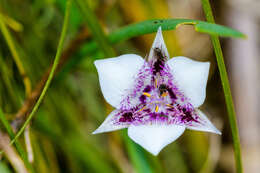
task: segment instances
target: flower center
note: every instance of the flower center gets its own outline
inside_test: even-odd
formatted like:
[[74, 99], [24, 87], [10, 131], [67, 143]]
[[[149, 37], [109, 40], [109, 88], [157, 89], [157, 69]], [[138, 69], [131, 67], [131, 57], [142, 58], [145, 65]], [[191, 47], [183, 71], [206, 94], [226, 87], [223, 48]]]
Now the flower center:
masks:
[[122, 112], [118, 113], [117, 119], [114, 121], [120, 124], [123, 123], [139, 125], [139, 124], [160, 123], [174, 124], [191, 123], [197, 120], [193, 117], [195, 117], [194, 108], [183, 94], [173, 82], [173, 77], [168, 72], [168, 66], [162, 66], [163, 70], [154, 70], [154, 66], [150, 64], [145, 64], [137, 79], [135, 87], [133, 90], [131, 95], [127, 96], [124, 102], [121, 107]]
[[167, 108], [173, 108], [173, 104], [175, 101], [176, 97], [172, 90], [166, 85], [164, 84], [157, 85], [157, 81], [155, 79], [154, 86], [146, 86], [146, 87], [143, 92], [140, 100], [142, 101], [144, 106], [138, 111], [141, 111], [147, 109], [151, 110], [151, 111], [156, 113], [161, 112], [165, 112]]

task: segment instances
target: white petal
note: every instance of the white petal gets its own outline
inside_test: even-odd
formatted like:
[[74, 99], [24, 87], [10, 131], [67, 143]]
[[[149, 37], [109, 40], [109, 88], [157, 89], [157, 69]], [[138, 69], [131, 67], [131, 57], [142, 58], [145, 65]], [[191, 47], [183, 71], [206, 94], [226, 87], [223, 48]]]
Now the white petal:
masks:
[[190, 103], [195, 107], [198, 107], [203, 104], [204, 101], [206, 96], [206, 85], [207, 83], [210, 64], [209, 62], [201, 62], [189, 59], [190, 58], [182, 57], [175, 57], [166, 62], [168, 63], [171, 70], [173, 76], [175, 80], [176, 84], [179, 88], [184, 94], [184, 95], [190, 99]]
[[153, 124], [149, 124], [151, 125], [141, 125], [137, 126], [133, 125], [130, 125], [128, 129], [128, 134], [131, 139], [154, 155], [158, 155], [162, 148], [174, 141], [181, 135], [182, 135], [185, 129], [185, 126], [171, 125]]
[[97, 69], [99, 77], [99, 80], [102, 92], [107, 102], [111, 104], [113, 106], [117, 108], [121, 107], [120, 106], [120, 102], [124, 99], [123, 98], [126, 94], [126, 90], [131, 88], [132, 86], [133, 88], [135, 78], [144, 63], [144, 59], [141, 57], [137, 55], [133, 54], [127, 54], [114, 58], [110, 58], [102, 60], [96, 60], [94, 63]]
[[200, 131], [204, 131], [214, 133], [221, 135], [221, 133], [210, 121], [203, 112], [202, 112], [198, 109], [196, 110], [198, 117], [199, 115], [199, 120], [198, 118], [199, 123], [195, 123], [191, 125], [193, 126], [186, 126], [188, 129]]
[[156, 36], [152, 45], [152, 47], [149, 54], [148, 61], [150, 61], [154, 56], [153, 57], [154, 51], [154, 49], [157, 48], [161, 49], [162, 53], [169, 58], [169, 54], [163, 38], [161, 27], [159, 27], [157, 32]]
[[96, 134], [101, 133], [113, 131], [128, 127], [128, 125], [118, 125], [113, 123], [116, 121], [113, 121], [115, 117], [114, 117], [118, 112], [119, 114], [120, 110], [115, 110], [113, 111], [109, 114], [105, 120], [92, 134]]

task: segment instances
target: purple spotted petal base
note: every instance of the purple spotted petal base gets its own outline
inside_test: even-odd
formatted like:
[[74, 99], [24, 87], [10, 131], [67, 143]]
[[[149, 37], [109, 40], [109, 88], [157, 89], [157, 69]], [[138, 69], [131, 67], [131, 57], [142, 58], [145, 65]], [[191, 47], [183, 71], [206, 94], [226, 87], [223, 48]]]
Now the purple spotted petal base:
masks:
[[127, 91], [125, 98], [121, 103], [120, 112], [116, 114], [112, 120], [114, 125], [141, 125], [154, 123], [171, 124], [190, 126], [195, 126], [200, 125], [204, 122], [198, 115], [195, 109], [189, 101], [179, 89], [174, 77], [171, 73], [169, 67], [165, 62], [167, 58], [161, 54], [155, 48], [155, 55], [153, 55], [158, 57], [153, 58], [153, 61], [145, 62], [143, 66], [140, 70], [136, 78], [135, 82], [135, 86]]

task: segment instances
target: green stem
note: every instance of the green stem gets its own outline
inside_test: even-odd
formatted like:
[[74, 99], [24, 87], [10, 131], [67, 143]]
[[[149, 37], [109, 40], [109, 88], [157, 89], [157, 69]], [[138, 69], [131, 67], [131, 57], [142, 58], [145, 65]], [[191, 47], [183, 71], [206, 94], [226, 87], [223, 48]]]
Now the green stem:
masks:
[[3, 81], [3, 82], [5, 85], [9, 94], [11, 100], [14, 104], [15, 108], [17, 109], [19, 108], [21, 104], [20, 103], [18, 98], [17, 100], [17, 96], [19, 96], [15, 93], [14, 86], [13, 84], [12, 86], [12, 80], [8, 77], [10, 77], [9, 72], [8, 66], [6, 64], [0, 52], [0, 73], [2, 77]]
[[[14, 142], [17, 150], [24, 162], [27, 168], [31, 170], [31, 172], [34, 172], [32, 167], [28, 160], [26, 153], [23, 149], [21, 145], [18, 141], [16, 141]], [[13, 139], [15, 135], [13, 131], [11, 126], [10, 125], [0, 107], [0, 120], [2, 123], [4, 127], [9, 135], [11, 139]]]
[[14, 138], [11, 142], [11, 144], [13, 144], [23, 132], [31, 120], [38, 109], [47, 91], [54, 76], [54, 74], [60, 59], [64, 43], [65, 37], [67, 32], [69, 20], [70, 11], [72, 2], [72, 0], [67, 0], [65, 15], [61, 35], [58, 46], [56, 54], [53, 65], [46, 83], [42, 91], [40, 96], [28, 117], [28, 118], [23, 125]]
[[18, 53], [15, 47], [15, 45], [12, 38], [10, 33], [9, 33], [8, 29], [5, 24], [4, 19], [4, 15], [3, 17], [0, 13], [0, 30], [1, 30], [4, 37], [10, 50], [14, 60], [16, 64], [20, 74], [22, 76], [24, 85], [25, 87], [25, 91], [27, 98], [30, 95], [31, 91], [31, 83], [29, 77], [27, 75], [22, 63], [21, 58], [20, 58]]
[[[235, 112], [229, 83], [224, 61], [223, 54], [221, 48], [220, 42], [218, 36], [214, 35], [211, 35], [211, 39], [213, 44], [216, 56], [218, 66], [222, 83], [228, 113], [229, 121], [231, 129], [233, 139], [234, 153], [236, 164], [236, 169], [238, 173], [242, 173], [243, 172], [241, 156], [241, 148], [240, 143], [239, 134]], [[202, 3], [206, 18], [208, 22], [215, 23], [211, 7], [209, 1], [210, 0], [202, 0]]]
[[101, 27], [95, 15], [88, 5], [87, 1], [81, 0], [77, 0], [78, 4], [85, 16], [86, 20], [87, 23], [90, 30], [93, 35], [93, 37], [106, 56], [111, 57], [115, 56], [115, 53], [113, 49], [109, 43], [106, 36]]

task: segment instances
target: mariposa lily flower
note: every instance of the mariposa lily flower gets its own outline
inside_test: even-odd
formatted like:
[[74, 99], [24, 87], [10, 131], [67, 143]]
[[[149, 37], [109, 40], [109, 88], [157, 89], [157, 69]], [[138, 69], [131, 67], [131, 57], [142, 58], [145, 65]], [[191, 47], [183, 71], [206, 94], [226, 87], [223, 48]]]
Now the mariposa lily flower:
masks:
[[159, 27], [156, 37], [154, 41], [148, 57], [146, 60], [139, 56], [134, 54], [128, 54], [113, 58], [98, 60], [94, 62], [98, 72], [101, 89], [106, 101], [117, 109], [112, 111], [98, 129], [93, 132], [94, 134], [118, 130], [124, 128], [128, 128], [128, 136], [134, 141], [153, 154], [156, 155], [167, 145], [177, 139], [187, 129], [210, 132], [220, 134], [222, 134], [198, 108], [204, 102], [206, 95], [206, 86], [210, 64], [209, 62], [198, 62], [185, 57], [175, 57], [169, 60], [169, 56], [162, 34], [161, 27]]

